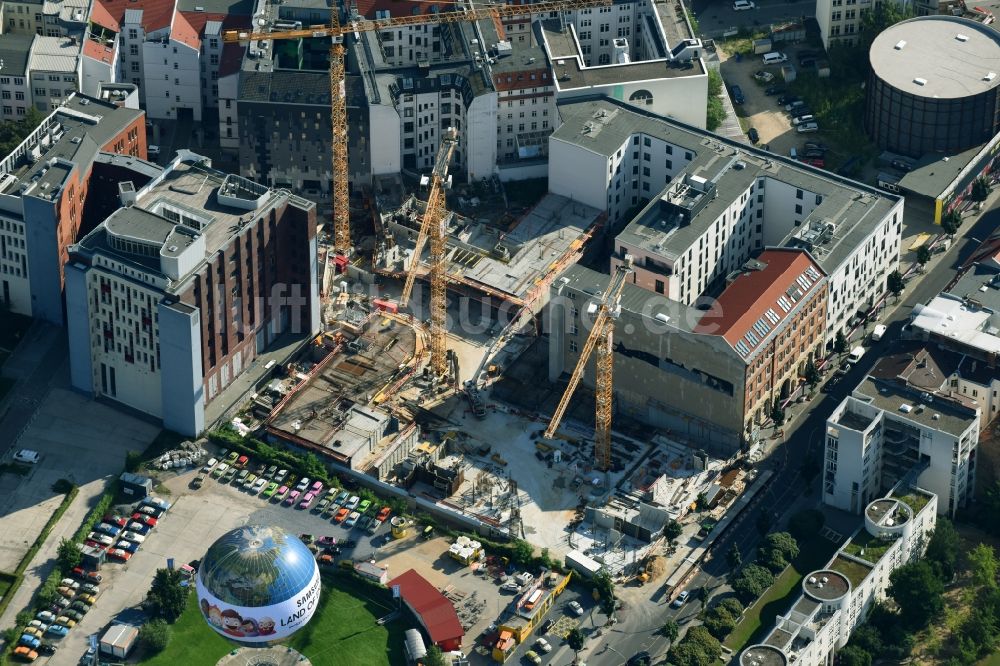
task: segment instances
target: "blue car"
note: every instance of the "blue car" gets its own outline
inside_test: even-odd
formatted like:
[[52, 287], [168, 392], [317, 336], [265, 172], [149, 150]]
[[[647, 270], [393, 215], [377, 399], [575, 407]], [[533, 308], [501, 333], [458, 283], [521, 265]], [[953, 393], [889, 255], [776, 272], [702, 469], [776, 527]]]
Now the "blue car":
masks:
[[29, 634], [23, 634], [19, 640], [19, 644], [35, 649], [40, 645], [41, 641], [36, 637]]
[[139, 544], [125, 540], [122, 540], [117, 543], [116, 547], [125, 550], [130, 553], [136, 553], [139, 548]]
[[732, 98], [734, 104], [739, 105], [743, 104], [745, 100], [743, 92], [739, 85], [732, 85], [730, 89], [731, 89]]
[[150, 532], [152, 528], [148, 525], [144, 523], [137, 521], [130, 521], [127, 526], [127, 530], [146, 536]]
[[116, 537], [121, 532], [121, 528], [115, 525], [108, 523], [102, 523], [96, 527], [96, 531], [97, 531], [110, 535], [108, 536]]
[[52, 635], [60, 637], [65, 637], [69, 632], [69, 628], [61, 625], [52, 625], [47, 629], [46, 633]]

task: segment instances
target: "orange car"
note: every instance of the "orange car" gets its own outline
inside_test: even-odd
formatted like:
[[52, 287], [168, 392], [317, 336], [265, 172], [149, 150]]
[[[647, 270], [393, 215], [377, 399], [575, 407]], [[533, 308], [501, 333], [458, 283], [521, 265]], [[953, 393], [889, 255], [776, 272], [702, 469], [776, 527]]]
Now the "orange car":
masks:
[[338, 523], [342, 523], [349, 514], [349, 510], [346, 508], [341, 508], [336, 513], [333, 518], [333, 522]]
[[390, 507], [386, 506], [381, 508], [376, 517], [379, 522], [384, 522], [389, 516], [391, 512]]

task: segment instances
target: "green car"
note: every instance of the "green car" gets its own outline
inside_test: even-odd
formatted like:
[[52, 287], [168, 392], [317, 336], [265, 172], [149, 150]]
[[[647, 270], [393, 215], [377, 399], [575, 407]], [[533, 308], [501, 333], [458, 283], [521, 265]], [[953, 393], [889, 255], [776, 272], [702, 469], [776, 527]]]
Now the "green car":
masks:
[[278, 484], [272, 481], [260, 495], [265, 498], [270, 498], [278, 488]]
[[239, 456], [238, 452], [233, 451], [229, 453], [225, 460], [229, 465], [231, 465], [236, 462]]
[[356, 510], [361, 514], [363, 514], [370, 508], [372, 504], [370, 500], [363, 500], [358, 506]]
[[258, 478], [256, 474], [250, 473], [244, 478], [243, 483], [243, 488], [247, 489], [251, 488], [253, 484]]
[[232, 481], [235, 477], [239, 470], [234, 467], [230, 467], [225, 473], [222, 478], [222, 481], [227, 483]]

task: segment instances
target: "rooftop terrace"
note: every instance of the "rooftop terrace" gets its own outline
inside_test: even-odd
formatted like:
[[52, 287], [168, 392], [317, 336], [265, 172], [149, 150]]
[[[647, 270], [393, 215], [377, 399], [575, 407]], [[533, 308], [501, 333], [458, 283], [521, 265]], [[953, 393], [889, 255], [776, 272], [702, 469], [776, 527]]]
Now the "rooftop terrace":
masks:
[[975, 412], [941, 396], [931, 396], [893, 382], [878, 380], [869, 376], [854, 390], [854, 397], [869, 403], [898, 419], [906, 419], [928, 428], [959, 436], [966, 432], [975, 422], [976, 418]]
[[848, 578], [835, 571], [821, 570], [809, 574], [803, 581], [803, 590], [809, 595], [818, 600], [825, 601], [838, 599], [846, 595], [850, 588], [848, 584]]
[[853, 587], [857, 587], [861, 585], [864, 580], [872, 570], [871, 566], [865, 564], [838, 554], [830, 565], [830, 569], [840, 574], [849, 581]]

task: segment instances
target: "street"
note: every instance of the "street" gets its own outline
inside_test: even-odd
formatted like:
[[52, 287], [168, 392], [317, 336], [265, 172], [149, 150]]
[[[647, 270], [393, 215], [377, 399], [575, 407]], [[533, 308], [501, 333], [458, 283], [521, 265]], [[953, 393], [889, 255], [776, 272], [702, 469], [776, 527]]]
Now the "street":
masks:
[[724, 32], [730, 28], [743, 26], [764, 29], [769, 25], [787, 20], [800, 20], [803, 16], [810, 17], [815, 14], [815, 2], [804, 0], [787, 2], [782, 0], [756, 0], [756, 8], [748, 11], [733, 11], [731, 0], [696, 0], [692, 5], [692, 10], [697, 19], [701, 35], [706, 37], [721, 38]]

